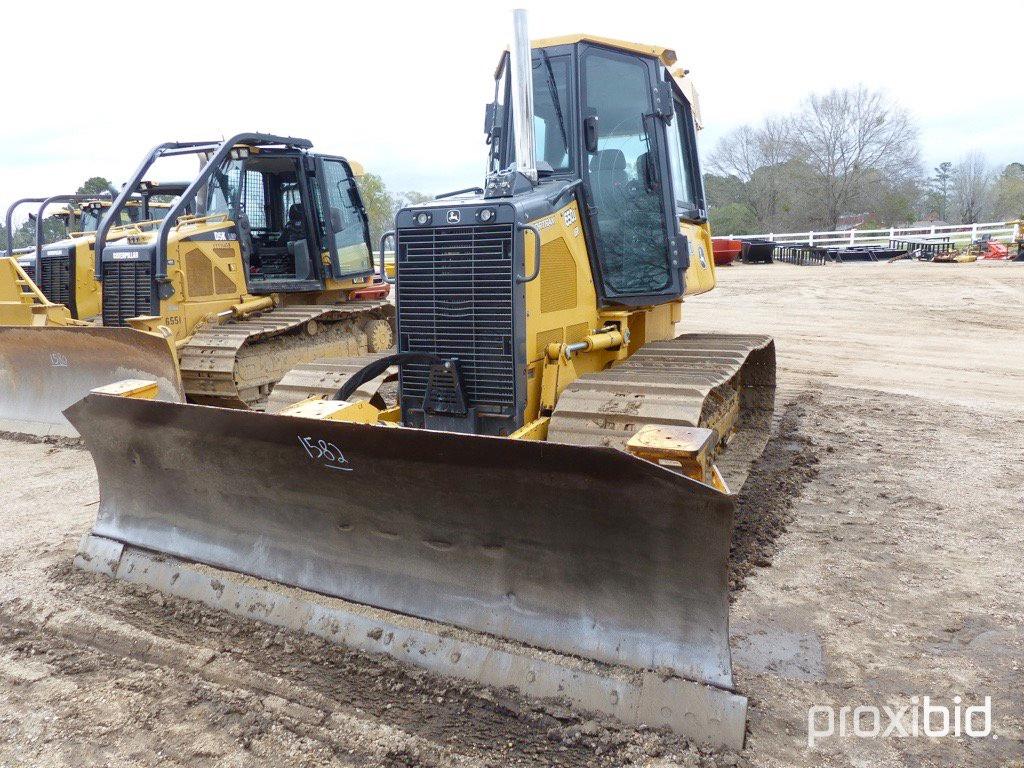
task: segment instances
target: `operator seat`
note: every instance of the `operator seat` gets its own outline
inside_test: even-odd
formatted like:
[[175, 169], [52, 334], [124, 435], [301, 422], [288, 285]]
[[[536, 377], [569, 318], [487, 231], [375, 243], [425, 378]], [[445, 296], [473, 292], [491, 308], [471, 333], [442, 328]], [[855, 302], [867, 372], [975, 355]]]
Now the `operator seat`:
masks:
[[624, 153], [619, 149], [607, 149], [596, 152], [591, 159], [589, 165], [592, 192], [596, 209], [596, 225], [602, 241], [606, 247], [612, 250], [622, 249], [623, 235], [623, 217], [627, 199], [629, 180]]
[[607, 149], [596, 152], [590, 161], [589, 168], [593, 193], [599, 210], [603, 207], [610, 213], [609, 209], [619, 201], [624, 193], [629, 179], [626, 169], [626, 159], [621, 149]]
[[288, 220], [283, 229], [283, 238], [286, 243], [299, 240], [304, 240], [306, 236], [305, 220], [303, 207], [301, 203], [294, 203], [289, 207]]
[[258, 255], [254, 260], [254, 253], [251, 224], [245, 211], [238, 210], [236, 217], [236, 226], [239, 238], [239, 245], [242, 259], [246, 274], [250, 274], [255, 267], [258, 270], [261, 266]]
[[302, 204], [294, 203], [289, 208], [288, 221], [284, 228], [283, 236], [288, 252], [292, 257], [294, 278], [300, 280], [308, 279], [312, 269], [308, 239], [306, 233], [304, 210]]

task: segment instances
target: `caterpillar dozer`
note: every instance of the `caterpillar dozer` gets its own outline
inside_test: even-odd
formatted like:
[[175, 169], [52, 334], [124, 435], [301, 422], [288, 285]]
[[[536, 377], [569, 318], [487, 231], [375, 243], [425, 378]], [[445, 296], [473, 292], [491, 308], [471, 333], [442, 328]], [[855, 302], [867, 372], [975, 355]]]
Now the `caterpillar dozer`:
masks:
[[[7, 395], [0, 406], [0, 428], [19, 431], [74, 434], [60, 412], [93, 388], [128, 377], [160, 379], [160, 397], [244, 408], [261, 407], [274, 384], [292, 367], [322, 355], [341, 356], [384, 350], [392, 345], [394, 308], [386, 299], [390, 287], [376, 280], [367, 218], [355, 181], [354, 165], [343, 158], [312, 153], [308, 140], [253, 133], [241, 134], [222, 142], [173, 142], [154, 147], [108, 209], [94, 236], [94, 274], [102, 286], [101, 327], [0, 327], [0, 387]], [[116, 231], [122, 213], [153, 164], [162, 157], [198, 154], [208, 158], [198, 174], [159, 221], [137, 231]], [[54, 359], [62, 362], [60, 376], [53, 374]]]
[[[112, 206], [113, 197], [104, 198], [91, 195], [74, 194], [17, 200], [9, 206], [6, 217], [7, 231], [7, 255], [15, 255], [24, 274], [51, 303], [65, 305], [67, 313], [51, 313], [49, 324], [67, 325], [63, 318], [90, 320], [99, 318], [100, 310], [100, 284], [95, 275], [94, 245], [96, 232], [104, 215]], [[171, 206], [166, 200], [157, 201], [155, 197], [172, 197], [180, 195], [188, 186], [185, 182], [153, 182], [143, 181], [126, 204], [120, 222], [114, 225], [108, 234], [108, 242], [154, 227]], [[12, 222], [14, 211], [26, 202], [39, 204], [35, 217], [35, 246], [18, 250], [14, 250]], [[44, 228], [47, 208], [58, 203], [66, 204], [52, 215], [63, 222], [67, 236], [49, 243], [45, 243]], [[19, 308], [7, 313], [0, 307], [0, 325], [18, 325]], [[32, 295], [35, 291], [32, 286], [23, 283], [24, 300], [16, 303], [22, 305], [38, 304]], [[6, 283], [3, 292], [16, 295], [11, 283]], [[7, 280], [11, 279], [14, 273], [6, 272]]]
[[[44, 249], [51, 248], [73, 264], [77, 251], [75, 240], [85, 234], [72, 231], [83, 222], [83, 211], [91, 204], [110, 204], [88, 195], [57, 195], [47, 197], [18, 199], [9, 206], [6, 213], [6, 256], [16, 263], [6, 263], [0, 273], [0, 325], [76, 325], [78, 299], [87, 310], [95, 305], [94, 315], [98, 313], [98, 287], [93, 277], [91, 252], [88, 259], [87, 272], [73, 281], [69, 270], [53, 269], [55, 262], [47, 258], [40, 269]], [[26, 248], [14, 249], [13, 217], [16, 210], [25, 204], [38, 204], [37, 212], [30, 215], [30, 223], [34, 222], [34, 245]], [[47, 245], [44, 238], [44, 227], [47, 207], [60, 201], [67, 204], [53, 215], [61, 221], [68, 237]]]
[[[401, 210], [380, 248], [394, 237], [397, 351], [302, 366], [294, 371], [276, 414], [152, 401], [152, 384], [130, 380], [92, 393], [65, 411], [95, 459], [101, 496], [95, 525], [81, 544], [77, 565], [461, 677], [569, 701], [635, 723], [669, 727], [697, 739], [739, 748], [743, 743], [746, 699], [733, 688], [728, 631], [728, 563], [735, 497], [748, 463], [764, 448], [774, 402], [775, 351], [770, 337], [676, 333], [683, 297], [714, 288], [714, 267], [696, 147], [694, 91], [669, 49], [582, 35], [528, 42], [523, 14], [516, 12], [516, 44], [502, 58], [486, 119], [491, 165], [484, 187]], [[380, 385], [397, 369], [397, 403]]]
[[[96, 234], [104, 218], [114, 205], [113, 201], [94, 197], [71, 196], [48, 199], [40, 208], [36, 221], [37, 230], [36, 247], [37, 260], [34, 279], [37, 285], [50, 301], [67, 306], [73, 318], [80, 319], [100, 318], [101, 310], [101, 284], [95, 272], [95, 248]], [[131, 234], [139, 235], [156, 227], [172, 205], [167, 201], [156, 201], [154, 197], [178, 197], [188, 188], [188, 182], [157, 182], [141, 181], [126, 201], [120, 217], [113, 222], [106, 236], [107, 242], [117, 241]], [[45, 206], [52, 202], [72, 202], [77, 208], [66, 212], [69, 218], [77, 221], [67, 238], [43, 246], [41, 224]]]

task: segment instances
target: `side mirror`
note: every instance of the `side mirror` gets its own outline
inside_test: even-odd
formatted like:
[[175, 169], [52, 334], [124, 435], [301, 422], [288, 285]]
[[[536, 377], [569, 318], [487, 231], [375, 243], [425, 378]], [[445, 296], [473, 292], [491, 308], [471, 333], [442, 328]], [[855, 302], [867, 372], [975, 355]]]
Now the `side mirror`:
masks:
[[598, 152], [598, 118], [595, 114], [585, 118], [583, 122], [584, 138], [586, 151], [592, 154]]

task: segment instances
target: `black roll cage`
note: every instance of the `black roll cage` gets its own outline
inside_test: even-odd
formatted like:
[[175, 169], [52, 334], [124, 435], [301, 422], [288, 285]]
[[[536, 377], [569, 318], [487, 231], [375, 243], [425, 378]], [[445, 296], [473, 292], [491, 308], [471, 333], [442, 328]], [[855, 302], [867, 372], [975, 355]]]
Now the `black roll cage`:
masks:
[[166, 249], [170, 230], [185, 210], [189, 202], [197, 197], [199, 191], [238, 145], [259, 146], [281, 146], [302, 150], [310, 149], [313, 145], [309, 140], [261, 133], [241, 133], [223, 141], [168, 142], [157, 145], [151, 149], [113, 203], [97, 229], [95, 251], [97, 279], [102, 279], [102, 255], [108, 234], [134, 190], [140, 183], [151, 166], [158, 158], [184, 155], [212, 153], [198, 174], [181, 195], [162, 220], [157, 233], [154, 280], [165, 280], [167, 276]]
[[[10, 204], [6, 212], [5, 222], [6, 230], [6, 247], [5, 256], [10, 257], [14, 255], [12, 226], [13, 214], [15, 210], [23, 204], [37, 203], [44, 203], [47, 198], [37, 198], [23, 198], [16, 200]], [[24, 252], [28, 252], [27, 248]]]
[[[45, 197], [23, 198], [16, 200], [10, 204], [6, 212], [5, 220], [6, 234], [6, 256], [14, 256], [12, 223], [14, 211], [23, 204], [38, 204], [36, 219], [34, 248], [37, 262], [42, 248], [43, 233], [42, 226], [45, 209], [54, 203], [87, 201], [101, 199], [111, 195], [102, 194], [68, 194]], [[25, 248], [24, 253], [30, 252], [33, 248]]]
[[56, 203], [70, 203], [101, 199], [105, 195], [83, 195], [76, 194], [72, 195], [57, 195], [46, 198], [41, 202], [36, 216], [35, 231], [35, 252], [36, 272], [37, 276], [41, 274], [41, 267], [40, 263], [41, 259], [43, 244], [43, 220], [45, 209], [49, 206]]

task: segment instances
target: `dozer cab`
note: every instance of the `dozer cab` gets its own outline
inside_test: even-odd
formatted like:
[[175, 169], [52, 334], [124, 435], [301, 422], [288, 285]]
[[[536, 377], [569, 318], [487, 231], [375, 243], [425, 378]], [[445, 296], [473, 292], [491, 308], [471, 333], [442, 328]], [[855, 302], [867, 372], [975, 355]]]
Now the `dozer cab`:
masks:
[[[544, 696], [558, 696], [631, 722], [669, 726], [694, 738], [737, 747], [743, 744], [746, 700], [733, 688], [728, 633], [728, 562], [735, 496], [749, 462], [763, 449], [774, 401], [775, 357], [770, 337], [676, 334], [683, 296], [713, 288], [714, 269], [696, 148], [693, 90], [671, 71], [676, 56], [668, 49], [580, 35], [528, 44], [522, 13], [517, 11], [516, 44], [499, 65], [496, 102], [486, 111], [492, 166], [483, 188], [401, 210], [393, 233], [396, 255], [397, 352], [301, 366], [280, 384], [297, 403], [274, 402], [275, 414], [152, 402], [145, 381], [93, 393], [66, 411], [95, 459], [101, 495], [96, 524], [81, 546], [78, 565], [410, 661], [441, 672]], [[384, 402], [379, 382], [398, 370], [397, 403]], [[252, 576], [297, 588], [259, 587]]]
[[[59, 412], [91, 389], [130, 376], [160, 379], [160, 398], [241, 407], [261, 407], [274, 384], [292, 367], [323, 355], [338, 357], [388, 349], [392, 343], [393, 306], [385, 299], [389, 287], [376, 279], [366, 217], [351, 164], [343, 158], [311, 153], [308, 140], [243, 133], [223, 142], [163, 143], [150, 152], [106, 212], [95, 234], [95, 276], [102, 285], [101, 328], [0, 328], [0, 387], [10, 393], [0, 408], [0, 425], [23, 432], [71, 431]], [[123, 234], [116, 229], [150, 167], [161, 157], [199, 154], [206, 160], [197, 176], [155, 225]], [[52, 355], [65, 362], [63, 377], [52, 376]]]

